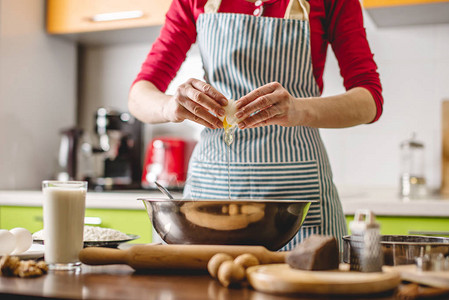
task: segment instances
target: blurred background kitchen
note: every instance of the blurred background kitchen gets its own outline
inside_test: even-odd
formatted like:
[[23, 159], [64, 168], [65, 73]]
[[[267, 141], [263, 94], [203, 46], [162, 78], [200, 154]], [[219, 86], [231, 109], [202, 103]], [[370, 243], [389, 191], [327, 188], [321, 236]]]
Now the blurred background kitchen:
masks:
[[[39, 190], [42, 180], [56, 177], [60, 168], [58, 159], [61, 143], [61, 130], [76, 127], [83, 130], [84, 139], [97, 146], [101, 141], [94, 121], [100, 107], [126, 113], [128, 90], [159, 31], [169, 4], [164, 1], [73, 1], [68, 0], [50, 1], [48, 6], [45, 0], [0, 0], [0, 190]], [[371, 1], [365, 1], [365, 24], [370, 45], [379, 68], [385, 102], [383, 115], [377, 123], [348, 129], [321, 131], [329, 153], [337, 186], [346, 187], [386, 187], [398, 189], [401, 170], [401, 143], [413, 135], [424, 145], [423, 170], [430, 191], [439, 191], [442, 179], [442, 102], [449, 97], [449, 1], [417, 1], [424, 3], [409, 7], [406, 0], [398, 7], [369, 8]], [[158, 136], [198, 137], [201, 128], [188, 121], [180, 124], [146, 125], [142, 127], [139, 163], [143, 165], [145, 153], [151, 140]], [[190, 77], [202, 78], [203, 73], [198, 49], [194, 46], [189, 53], [188, 58], [167, 91], [173, 94], [177, 85]], [[336, 94], [344, 91], [336, 60], [330, 48], [324, 78], [324, 95]], [[134, 12], [133, 19], [102, 22], [91, 18], [101, 13], [119, 10]], [[64, 18], [68, 19], [76, 17], [57, 10], [65, 5], [55, 5], [52, 14], [46, 14], [51, 2], [67, 2], [73, 14], [83, 14], [77, 24], [64, 23]], [[60, 34], [48, 34], [46, 18], [50, 29]]]

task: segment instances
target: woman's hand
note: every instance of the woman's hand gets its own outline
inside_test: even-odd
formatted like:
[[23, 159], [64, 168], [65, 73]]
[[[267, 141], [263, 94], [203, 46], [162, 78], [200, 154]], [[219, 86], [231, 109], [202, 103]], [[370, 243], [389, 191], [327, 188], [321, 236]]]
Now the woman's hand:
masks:
[[275, 124], [286, 127], [295, 126], [306, 126], [318, 128], [342, 128], [354, 126], [371, 122], [376, 117], [376, 104], [369, 90], [362, 87], [357, 87], [350, 89], [343, 94], [325, 97], [295, 98], [284, 88], [278, 82], [273, 82], [258, 88], [236, 101], [237, 114], [234, 116], [241, 121], [238, 124], [239, 128], [251, 128]]
[[238, 124], [239, 128], [251, 128], [276, 124], [282, 126], [294, 126], [296, 125], [294, 121], [298, 116], [294, 103], [296, 100], [279, 82], [272, 82], [254, 90], [243, 97], [236, 101], [236, 106], [237, 110], [236, 117], [241, 120]]
[[202, 81], [195, 79], [189, 79], [183, 84], [179, 86], [176, 92], [164, 109], [164, 113], [167, 119], [172, 122], [181, 122], [188, 119], [212, 129], [222, 128], [223, 126], [222, 121], [211, 113], [214, 113], [219, 116], [223, 116], [225, 112], [222, 106], [227, 105], [227, 100], [223, 95], [210, 85]]

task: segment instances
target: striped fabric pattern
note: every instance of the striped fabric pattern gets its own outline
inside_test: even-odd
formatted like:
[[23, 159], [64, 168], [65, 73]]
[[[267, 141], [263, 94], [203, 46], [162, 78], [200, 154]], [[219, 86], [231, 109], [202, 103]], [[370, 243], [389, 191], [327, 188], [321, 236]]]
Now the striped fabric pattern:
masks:
[[304, 226], [318, 226], [321, 224], [320, 193], [320, 187], [318, 170], [316, 161], [283, 163], [239, 163], [231, 162], [229, 168], [231, 190], [228, 189], [228, 164], [225, 162], [214, 162], [194, 161], [191, 168], [192, 176], [191, 185], [192, 183], [191, 194], [194, 199], [201, 199], [210, 198], [225, 199], [230, 197], [232, 199], [259, 199], [266, 198], [271, 199], [306, 200], [312, 200], [316, 201], [310, 207]]
[[[337, 193], [332, 180], [332, 174], [326, 152], [321, 140], [318, 129], [300, 126], [296, 127], [283, 127], [274, 125], [251, 129], [236, 130], [233, 144], [229, 148], [223, 141], [223, 130], [204, 129], [201, 134], [201, 138], [192, 155], [184, 196], [188, 198], [228, 198], [230, 193], [231, 199], [247, 198], [302, 199], [317, 200], [311, 206], [305, 222], [298, 233], [283, 250], [289, 250], [311, 233], [335, 235], [339, 240], [346, 231], [346, 225]], [[275, 81], [279, 82], [295, 97], [319, 96], [319, 89], [314, 79], [310, 53], [310, 34], [308, 22], [297, 20], [270, 18], [228, 13], [209, 13], [200, 15], [197, 21], [198, 41], [205, 71], [205, 79], [228, 98], [238, 99], [253, 90], [265, 84]], [[230, 176], [230, 189], [228, 189], [228, 171]]]
[[[229, 50], [228, 55], [222, 55], [215, 57], [202, 55], [206, 81], [215, 83], [215, 87], [228, 98], [238, 99], [256, 88], [268, 83], [275, 81], [279, 82], [296, 97], [306, 97], [310, 94], [319, 95], [319, 89], [313, 77], [313, 69], [311, 64], [304, 62], [311, 60], [310, 47], [310, 35], [308, 22], [293, 20], [265, 17], [259, 18], [247, 15], [227, 13], [219, 14], [201, 14], [197, 21], [198, 43], [201, 53], [210, 53], [216, 50]], [[215, 34], [215, 32], [228, 32], [233, 34], [222, 36]], [[214, 26], [215, 30], [207, 30]]]

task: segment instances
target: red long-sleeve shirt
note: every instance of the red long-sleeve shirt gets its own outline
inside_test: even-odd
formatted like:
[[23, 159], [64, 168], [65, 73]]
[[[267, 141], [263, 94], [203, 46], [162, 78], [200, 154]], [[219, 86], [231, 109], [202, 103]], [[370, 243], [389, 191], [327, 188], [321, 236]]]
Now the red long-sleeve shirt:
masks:
[[[363, 18], [359, 0], [309, 0], [310, 7], [311, 53], [314, 75], [321, 92], [323, 88], [323, 74], [328, 46], [330, 44], [338, 61], [345, 88], [348, 90], [355, 87], [364, 87], [370, 91], [376, 103], [377, 113], [374, 122], [381, 116], [383, 103], [382, 89], [376, 65], [368, 43], [363, 25]], [[158, 38], [154, 43], [135, 81], [144, 80], [151, 81], [160, 91], [165, 91], [179, 69], [186, 57], [187, 52], [196, 40], [196, 21], [199, 15], [204, 12], [204, 6], [207, 0], [174, 0], [166, 16], [166, 21]], [[218, 12], [253, 14], [255, 7], [254, 3], [244, 0], [223, 0]], [[264, 16], [283, 18], [285, 13], [289, 0], [269, 0], [264, 3]]]

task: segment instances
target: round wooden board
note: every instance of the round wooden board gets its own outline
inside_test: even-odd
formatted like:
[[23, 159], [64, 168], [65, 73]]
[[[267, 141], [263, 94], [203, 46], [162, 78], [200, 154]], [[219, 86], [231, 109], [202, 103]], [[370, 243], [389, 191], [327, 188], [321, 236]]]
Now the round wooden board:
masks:
[[280, 294], [297, 294], [301, 293], [305, 294], [336, 295], [356, 295], [378, 293], [394, 289], [398, 286], [401, 280], [399, 272], [387, 272], [363, 273], [359, 272], [335, 270], [336, 271], [309, 271], [293, 269], [288, 264], [270, 264], [251, 267], [247, 269], [247, 278], [252, 287], [257, 291]]

